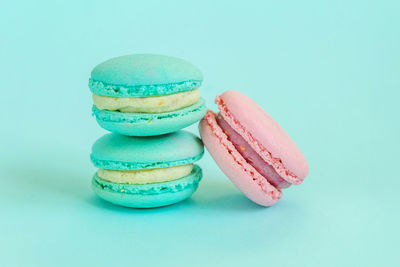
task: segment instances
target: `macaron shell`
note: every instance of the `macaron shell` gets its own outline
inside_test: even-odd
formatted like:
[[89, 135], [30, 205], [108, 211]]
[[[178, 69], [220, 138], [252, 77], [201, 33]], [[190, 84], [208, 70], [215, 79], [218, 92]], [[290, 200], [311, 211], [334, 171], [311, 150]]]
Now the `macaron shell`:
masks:
[[[285, 169], [295, 175], [283, 177], [287, 181], [292, 183], [299, 184], [308, 175], [308, 164], [303, 154], [297, 146], [277, 122], [268, 114], [254, 101], [242, 93], [235, 91], [227, 91], [215, 99], [221, 107], [221, 101], [227, 110], [222, 109], [221, 113], [225, 120], [229, 123], [231, 127], [239, 132], [246, 141], [262, 156], [268, 156], [268, 152], [274, 159], [280, 159]], [[243, 128], [247, 135], [240, 132]], [[260, 145], [265, 148], [264, 152], [258, 145]], [[228, 110], [231, 116], [227, 115]], [[277, 172], [282, 174], [282, 170]], [[273, 163], [271, 165], [275, 167]]]
[[149, 113], [124, 113], [104, 110], [100, 110], [93, 106], [93, 113], [99, 125], [103, 128], [114, 133], [131, 136], [150, 136], [166, 134], [180, 130], [193, 124], [200, 120], [205, 114], [207, 110], [204, 99], [200, 99], [197, 103], [191, 106], [178, 110], [166, 113], [151, 114]]
[[[251, 166], [245, 160], [235, 149], [232, 143], [224, 137], [224, 134], [217, 124], [214, 117], [208, 116], [209, 122], [205, 119], [200, 121], [199, 128], [202, 139], [207, 149], [219, 167], [236, 186], [241, 191], [250, 199], [256, 203], [263, 206], [270, 206], [276, 203], [281, 196], [281, 192], [274, 187]], [[229, 147], [230, 148], [225, 147], [223, 143]]]
[[99, 197], [114, 204], [127, 207], [138, 208], [152, 208], [170, 205], [184, 200], [190, 197], [195, 192], [202, 177], [202, 171], [196, 164], [191, 173], [187, 176], [180, 179], [168, 182], [162, 183], [139, 185], [115, 184], [106, 182], [98, 178], [96, 174], [94, 176], [92, 180], [92, 188]]
[[170, 94], [189, 90], [200, 87], [203, 77], [201, 71], [194, 65], [182, 59], [170, 56], [151, 54], [137, 54], [118, 57], [110, 59], [98, 65], [93, 69], [89, 82], [89, 86], [92, 92], [99, 95], [109, 96], [130, 97], [138, 97]]
[[101, 169], [122, 170], [145, 169], [169, 167], [181, 165], [190, 164], [201, 158], [204, 152], [203, 142], [198, 137], [191, 133], [184, 131], [178, 131], [170, 134], [154, 137], [133, 137], [114, 134], [107, 134], [98, 139], [92, 147], [91, 159], [96, 167]]

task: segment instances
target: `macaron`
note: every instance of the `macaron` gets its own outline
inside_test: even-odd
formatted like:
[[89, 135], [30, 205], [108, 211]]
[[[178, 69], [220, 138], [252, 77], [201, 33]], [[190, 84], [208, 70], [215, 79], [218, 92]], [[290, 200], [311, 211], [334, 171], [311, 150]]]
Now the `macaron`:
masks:
[[149, 208], [165, 206], [176, 203], [188, 198], [195, 192], [202, 177], [202, 169], [193, 163], [200, 159], [204, 152], [202, 141], [194, 135], [185, 131], [178, 131], [173, 133], [159, 136], [141, 137], [124, 136], [112, 133], [104, 135], [92, 145], [91, 161], [98, 170], [92, 178], [92, 187], [95, 193], [101, 198], [117, 205], [136, 208]]
[[231, 180], [249, 199], [262, 206], [270, 206], [276, 203], [282, 196], [282, 189], [295, 185], [301, 184], [308, 173], [309, 168], [306, 159], [298, 147], [278, 123], [255, 102], [244, 94], [236, 91], [227, 91], [217, 96], [215, 100], [219, 110], [218, 114], [209, 110], [198, 126], [205, 146], [219, 167]]
[[204, 100], [200, 96], [199, 89], [203, 80], [203, 76], [200, 70], [192, 64], [182, 59], [170, 56], [150, 54], [135, 54], [110, 59], [98, 65], [92, 70], [89, 85], [94, 103], [92, 111], [99, 125], [106, 130], [123, 135], [136, 136], [149, 136], [165, 134], [179, 130], [199, 121], [207, 111]]

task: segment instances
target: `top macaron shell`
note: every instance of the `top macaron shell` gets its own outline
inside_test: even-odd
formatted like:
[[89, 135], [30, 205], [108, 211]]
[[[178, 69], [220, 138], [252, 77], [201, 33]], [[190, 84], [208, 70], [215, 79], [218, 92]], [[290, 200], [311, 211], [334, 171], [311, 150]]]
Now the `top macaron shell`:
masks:
[[120, 170], [147, 169], [169, 167], [193, 163], [201, 158], [204, 152], [203, 142], [198, 137], [186, 131], [179, 131], [170, 134], [154, 137], [134, 137], [115, 134], [107, 134], [96, 141], [92, 148], [91, 160], [97, 168], [105, 169]]
[[89, 87], [94, 94], [105, 96], [120, 97], [142, 97], [166, 95], [191, 90], [200, 87], [203, 77], [201, 71], [194, 65], [182, 59], [169, 56], [152, 54], [137, 54], [113, 58], [98, 65], [93, 69], [89, 83]]
[[[279, 124], [254, 101], [242, 93], [235, 91], [226, 91], [216, 99], [220, 109], [222, 114], [225, 118], [227, 110], [232, 117], [231, 119], [227, 118], [228, 123], [234, 118], [237, 125], [231, 125], [235, 129], [238, 124], [242, 128], [247, 130], [253, 142], [259, 144], [267, 150], [272, 157], [281, 161], [285, 169], [295, 175], [298, 179], [298, 181], [288, 181], [290, 182], [299, 183], [308, 175], [308, 164], [304, 156], [300, 150]], [[221, 110], [221, 106], [224, 106], [226, 109]]]

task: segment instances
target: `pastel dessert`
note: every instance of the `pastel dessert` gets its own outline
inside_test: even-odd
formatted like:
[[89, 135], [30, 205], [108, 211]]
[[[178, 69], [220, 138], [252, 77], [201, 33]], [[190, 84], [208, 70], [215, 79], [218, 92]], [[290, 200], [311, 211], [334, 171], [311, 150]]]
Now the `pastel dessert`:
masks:
[[202, 157], [204, 150], [201, 140], [190, 132], [178, 131], [173, 133], [159, 136], [139, 137], [125, 136], [113, 133], [107, 134], [96, 141], [92, 148], [91, 160], [98, 169], [92, 180], [92, 188], [99, 197], [114, 204], [128, 207], [141, 208], [149, 208], [165, 206], [176, 203], [188, 198], [195, 192], [202, 177], [202, 172], [199, 166], [193, 164]]
[[301, 184], [308, 173], [308, 163], [300, 150], [279, 124], [251, 99], [242, 93], [235, 91], [226, 91], [222, 95], [218, 95], [215, 100], [219, 110], [218, 114], [209, 110], [199, 125], [200, 133], [205, 146], [219, 167], [248, 198], [262, 206], [270, 206], [276, 203], [282, 196], [282, 189], [286, 188], [293, 184]]
[[132, 136], [149, 136], [170, 133], [186, 127], [200, 120], [207, 111], [204, 100], [200, 96], [198, 89], [201, 85], [203, 78], [201, 71], [195, 66], [185, 60], [169, 56], [149, 54], [137, 54], [113, 58], [98, 65], [92, 70], [89, 82], [89, 87], [92, 93], [94, 104], [92, 110], [95, 117], [100, 126], [112, 132]]

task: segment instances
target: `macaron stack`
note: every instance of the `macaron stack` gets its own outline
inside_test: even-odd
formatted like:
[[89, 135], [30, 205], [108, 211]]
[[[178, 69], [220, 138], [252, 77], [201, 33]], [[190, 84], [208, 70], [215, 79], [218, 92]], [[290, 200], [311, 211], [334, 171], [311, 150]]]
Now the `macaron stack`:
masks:
[[203, 156], [203, 144], [199, 138], [181, 129], [199, 121], [207, 111], [204, 100], [200, 96], [198, 89], [202, 82], [202, 73], [198, 68], [186, 61], [178, 58], [160, 55], [146, 54], [139, 54], [114, 58], [100, 64], [93, 69], [89, 82], [94, 104], [92, 110], [99, 125], [112, 133], [101, 137], [92, 147], [91, 161], [98, 169], [92, 180], [92, 188], [98, 196], [112, 203], [123, 206], [139, 208], [149, 208], [170, 205], [188, 198], [195, 192], [202, 177], [202, 170], [193, 163]]
[[[283, 189], [302, 183], [308, 172], [308, 163], [300, 150], [278, 123], [249, 97], [237, 91], [227, 91], [216, 97], [215, 102], [218, 106], [219, 114], [207, 109], [198, 89], [202, 82], [202, 73], [197, 67], [182, 59], [161, 55], [139, 54], [114, 58], [100, 64], [93, 69], [88, 85], [93, 95], [93, 113], [99, 125], [112, 133], [105, 135], [95, 142], [92, 148], [91, 160], [98, 169], [92, 180], [92, 188], [97, 195], [105, 200], [118, 205], [139, 208], [152, 208], [173, 204], [188, 198], [195, 192], [202, 177], [201, 168], [193, 163], [202, 158], [204, 151], [203, 142], [216, 163], [231, 181], [252, 201], [262, 206], [271, 206], [281, 198]], [[180, 130], [199, 121], [201, 140], [193, 134]]]

